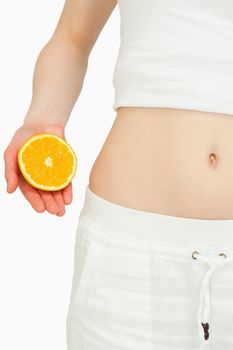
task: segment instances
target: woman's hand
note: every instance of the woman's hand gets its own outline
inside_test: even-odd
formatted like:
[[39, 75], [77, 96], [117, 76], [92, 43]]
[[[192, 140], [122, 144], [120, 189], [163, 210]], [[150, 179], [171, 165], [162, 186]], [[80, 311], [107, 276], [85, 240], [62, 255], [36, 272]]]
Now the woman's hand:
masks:
[[24, 178], [19, 167], [17, 158], [18, 150], [25, 141], [32, 136], [38, 133], [51, 132], [61, 137], [66, 141], [64, 132], [64, 128], [62, 125], [52, 124], [45, 124], [41, 125], [35, 124], [25, 124], [16, 131], [10, 143], [4, 152], [5, 170], [5, 176], [7, 184], [7, 193], [13, 193], [18, 186], [24, 196], [35, 210], [40, 213], [44, 212], [46, 210], [50, 213], [59, 216], [63, 216], [65, 212], [65, 204], [70, 204], [72, 201], [72, 184], [71, 181], [66, 188], [56, 191], [46, 191], [37, 189], [29, 184]]

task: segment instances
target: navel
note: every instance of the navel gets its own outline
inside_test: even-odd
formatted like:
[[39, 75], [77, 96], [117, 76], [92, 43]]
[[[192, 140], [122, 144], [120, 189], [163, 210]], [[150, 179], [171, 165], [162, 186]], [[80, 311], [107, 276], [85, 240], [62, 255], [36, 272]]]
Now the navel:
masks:
[[209, 154], [209, 165], [212, 167], [216, 167], [217, 163], [217, 157], [216, 153], [212, 152]]

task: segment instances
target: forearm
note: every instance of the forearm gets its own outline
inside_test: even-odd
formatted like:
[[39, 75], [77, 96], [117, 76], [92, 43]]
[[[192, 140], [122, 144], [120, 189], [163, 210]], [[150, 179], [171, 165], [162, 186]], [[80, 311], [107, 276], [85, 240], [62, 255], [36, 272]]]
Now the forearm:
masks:
[[69, 118], [73, 107], [81, 91], [88, 63], [88, 56], [80, 46], [62, 36], [54, 36], [43, 48], [39, 54], [35, 65], [33, 77], [32, 90], [32, 99], [28, 110], [24, 119], [24, 124], [57, 124], [65, 126]]

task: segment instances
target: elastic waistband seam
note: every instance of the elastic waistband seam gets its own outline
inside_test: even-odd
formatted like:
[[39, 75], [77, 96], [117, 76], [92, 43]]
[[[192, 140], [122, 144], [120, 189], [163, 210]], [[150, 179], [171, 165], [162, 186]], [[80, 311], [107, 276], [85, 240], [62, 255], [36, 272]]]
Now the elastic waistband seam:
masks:
[[[220, 250], [225, 248], [217, 248], [214, 246], [208, 246], [197, 244], [196, 245], [190, 244], [177, 243], [166, 241], [155, 241], [144, 238], [139, 238], [132, 236], [122, 234], [121, 232], [107, 227], [102, 227], [86, 214], [80, 215], [80, 220], [83, 220], [84, 224], [88, 223], [88, 229], [93, 230], [94, 236], [96, 235], [97, 240], [99, 238], [106, 242], [114, 244], [115, 243], [127, 248], [127, 246], [134, 247], [138, 247], [141, 251], [144, 249], [148, 251], [148, 247], [151, 252], [166, 253], [174, 253], [178, 256], [186, 259], [190, 257], [190, 262], [192, 259], [192, 255], [193, 251], [198, 249], [199, 251], [204, 253], [208, 248], [208, 253], [211, 255], [216, 253], [216, 249]], [[229, 248], [227, 252], [229, 255]], [[91, 235], [93, 237], [92, 232]]]

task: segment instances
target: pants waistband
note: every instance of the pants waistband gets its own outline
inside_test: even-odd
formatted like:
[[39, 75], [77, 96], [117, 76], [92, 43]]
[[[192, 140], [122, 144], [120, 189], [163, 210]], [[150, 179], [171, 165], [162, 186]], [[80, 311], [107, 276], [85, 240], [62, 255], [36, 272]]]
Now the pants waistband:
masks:
[[84, 205], [79, 216], [85, 215], [100, 225], [106, 228], [115, 231], [119, 231], [125, 235], [133, 238], [167, 242], [178, 244], [220, 247], [233, 248], [233, 219], [197, 219], [173, 216], [144, 211], [131, 208], [120, 205], [107, 200], [101, 197], [92, 191], [88, 184], [85, 191]]

